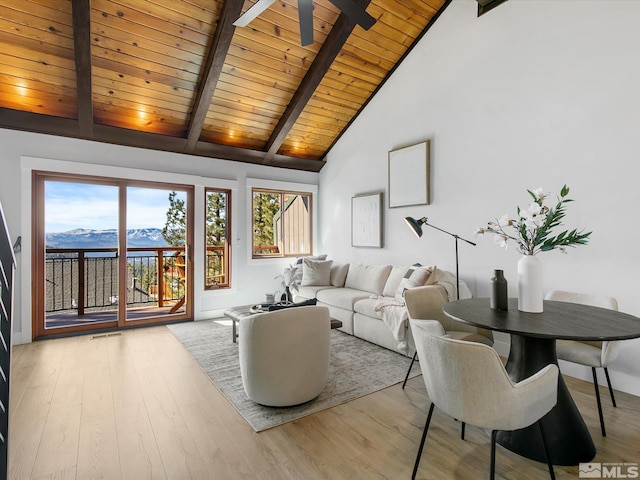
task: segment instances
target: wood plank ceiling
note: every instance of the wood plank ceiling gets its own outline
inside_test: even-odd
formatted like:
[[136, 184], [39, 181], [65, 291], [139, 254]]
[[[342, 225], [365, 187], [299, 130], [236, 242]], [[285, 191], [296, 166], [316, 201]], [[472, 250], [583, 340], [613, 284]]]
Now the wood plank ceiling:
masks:
[[314, 0], [314, 44], [301, 47], [296, 0], [278, 0], [247, 27], [237, 28], [231, 24], [255, 1], [231, 0], [3, 0], [0, 6], [0, 127], [94, 140], [104, 142], [318, 172], [324, 164], [327, 152], [448, 4], [452, 0], [356, 0], [378, 21], [367, 31], [356, 25], [328, 0]]

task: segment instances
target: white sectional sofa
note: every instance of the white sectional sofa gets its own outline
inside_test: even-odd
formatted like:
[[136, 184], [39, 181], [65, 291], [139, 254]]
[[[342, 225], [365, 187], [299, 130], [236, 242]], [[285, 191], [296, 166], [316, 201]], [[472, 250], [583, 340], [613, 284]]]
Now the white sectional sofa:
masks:
[[[360, 264], [333, 264], [329, 261], [331, 274], [316, 276], [310, 282], [305, 280], [309, 265], [315, 268], [314, 260], [304, 260], [301, 284], [294, 289], [294, 303], [316, 298], [317, 304], [328, 307], [332, 318], [336, 318], [342, 322], [341, 330], [371, 342], [411, 357], [414, 352], [414, 345], [406, 314], [402, 294], [403, 289], [426, 285], [424, 295], [429, 297], [430, 318], [437, 319], [445, 318], [441, 307], [451, 299], [455, 298], [455, 277], [450, 273], [430, 266], [427, 280], [416, 272], [417, 266], [366, 265]], [[461, 282], [461, 298], [471, 297], [468, 288]]]

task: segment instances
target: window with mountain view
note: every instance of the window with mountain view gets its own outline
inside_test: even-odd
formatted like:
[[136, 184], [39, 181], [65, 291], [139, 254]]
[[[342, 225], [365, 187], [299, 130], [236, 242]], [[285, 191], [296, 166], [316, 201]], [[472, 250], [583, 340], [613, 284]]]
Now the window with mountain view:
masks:
[[270, 190], [253, 188], [252, 193], [252, 225], [253, 229], [252, 242], [252, 248], [253, 258], [293, 256], [310, 255], [312, 250], [311, 239], [311, 227], [312, 223], [311, 204], [312, 198], [310, 193]]
[[227, 190], [206, 189], [205, 229], [206, 241], [205, 270], [205, 289], [211, 289], [229, 287], [230, 283], [230, 208], [231, 192]]

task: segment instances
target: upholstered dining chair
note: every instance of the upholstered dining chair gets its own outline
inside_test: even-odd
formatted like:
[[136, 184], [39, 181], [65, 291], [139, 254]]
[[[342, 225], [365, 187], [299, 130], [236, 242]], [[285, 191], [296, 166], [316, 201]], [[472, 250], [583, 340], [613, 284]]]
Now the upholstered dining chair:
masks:
[[[620, 341], [609, 341], [599, 342], [564, 340], [557, 340], [556, 345], [557, 358], [570, 362], [591, 367], [597, 403], [602, 436], [606, 436], [606, 432], [597, 377], [596, 368], [603, 368], [613, 406], [617, 407], [607, 366], [617, 358], [621, 345]], [[545, 298], [551, 300], [588, 305], [615, 310], [618, 310], [617, 300], [612, 297], [577, 293], [559, 290], [555, 290], [548, 293]]]
[[495, 450], [497, 430], [511, 431], [527, 427], [537, 422], [539, 428], [551, 478], [555, 479], [543, 427], [539, 420], [550, 411], [557, 401], [558, 366], [548, 365], [532, 376], [515, 384], [510, 379], [497, 353], [489, 346], [479, 343], [459, 340], [445, 336], [445, 329], [436, 321], [410, 319], [410, 323], [428, 396], [431, 402], [412, 476], [415, 480], [435, 405], [451, 417], [478, 427], [491, 430], [491, 450], [490, 479], [495, 478]]
[[[489, 346], [493, 346], [493, 333], [489, 330], [483, 329], [459, 322], [445, 315], [442, 311], [442, 305], [448, 301], [444, 298], [435, 298], [439, 293], [427, 287], [417, 287], [409, 289], [404, 292], [404, 297], [409, 319], [436, 320], [442, 325], [448, 337], [468, 341], [482, 343]], [[404, 388], [416, 357], [414, 355], [402, 386]], [[462, 437], [464, 438], [464, 427]], [[437, 308], [433, 307], [437, 304]]]
[[279, 407], [297, 405], [311, 400], [321, 393], [328, 377], [330, 358], [330, 341], [331, 321], [328, 308], [323, 306], [303, 306], [256, 314], [242, 319], [239, 323], [239, 350], [240, 370], [244, 388], [248, 398], [261, 405]]

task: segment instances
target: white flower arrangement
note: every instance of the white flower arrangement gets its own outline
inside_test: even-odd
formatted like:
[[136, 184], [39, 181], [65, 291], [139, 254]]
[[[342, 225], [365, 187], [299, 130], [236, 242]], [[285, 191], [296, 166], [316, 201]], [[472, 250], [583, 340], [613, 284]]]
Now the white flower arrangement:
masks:
[[566, 198], [570, 189], [564, 184], [556, 205], [551, 208], [543, 204], [548, 195], [540, 188], [533, 191], [527, 190], [534, 201], [525, 209], [517, 208], [518, 219], [511, 219], [507, 213], [495, 221], [488, 222], [486, 226], [477, 230], [475, 235], [480, 236], [486, 233], [495, 234], [494, 242], [504, 248], [508, 248], [509, 241], [515, 242], [519, 252], [525, 255], [534, 255], [540, 252], [557, 249], [566, 254], [566, 247], [586, 244], [591, 232], [584, 233], [575, 229], [570, 231], [566, 230], [557, 235], [552, 234], [553, 229], [561, 225], [561, 221], [565, 215], [565, 204], [574, 200]]

